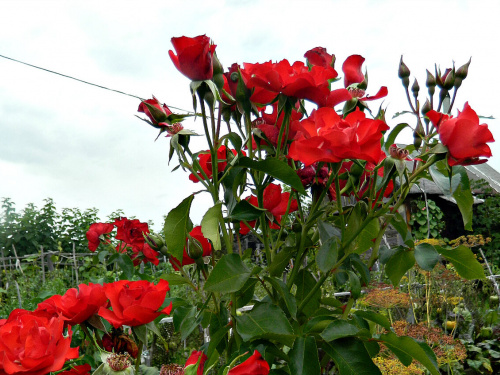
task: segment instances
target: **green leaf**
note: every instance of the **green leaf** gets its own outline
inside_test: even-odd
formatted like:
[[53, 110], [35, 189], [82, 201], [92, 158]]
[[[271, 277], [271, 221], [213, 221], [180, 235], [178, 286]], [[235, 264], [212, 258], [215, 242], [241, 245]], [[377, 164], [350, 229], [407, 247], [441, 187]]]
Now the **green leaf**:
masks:
[[400, 337], [390, 331], [389, 333], [380, 335], [380, 338], [389, 349], [394, 352], [405, 366], [408, 366], [411, 362], [411, 358], [414, 358], [427, 368], [431, 374], [436, 375], [440, 374], [435, 356], [432, 350], [424, 350], [413, 338], [404, 336]]
[[361, 294], [361, 285], [360, 281], [358, 277], [354, 272], [349, 270], [350, 271], [347, 271], [349, 276], [350, 290], [352, 298], [357, 299]]
[[216, 351], [217, 346], [221, 340], [225, 337], [231, 328], [228, 324], [227, 326], [222, 327], [213, 334], [212, 335], [211, 333], [209, 346], [207, 352], [207, 357], [210, 358], [214, 353], [215, 355]]
[[212, 241], [213, 246], [214, 250], [221, 250], [221, 239], [219, 231], [219, 220], [222, 216], [221, 208], [222, 204], [221, 201], [210, 208], [203, 217], [201, 223], [201, 229], [204, 237]]
[[432, 178], [438, 187], [442, 190], [445, 195], [449, 196], [453, 194], [457, 188], [460, 182], [460, 175], [454, 175], [450, 180], [449, 174], [446, 168], [442, 166], [441, 162], [439, 162], [429, 167], [429, 171]]
[[338, 255], [338, 241], [336, 237], [332, 237], [322, 244], [318, 251], [316, 255], [316, 262], [318, 267], [321, 272], [326, 273], [330, 271], [337, 261]]
[[267, 269], [270, 275], [277, 277], [281, 276], [289, 262], [295, 251], [295, 249], [290, 247], [285, 247], [273, 258], [272, 262]]
[[432, 271], [440, 258], [439, 254], [433, 246], [427, 243], [423, 243], [415, 246], [415, 254], [414, 254], [417, 264], [424, 270], [428, 271]]
[[349, 217], [345, 234], [345, 238], [349, 239], [353, 239], [349, 246], [350, 252], [355, 252], [359, 254], [363, 253], [373, 246], [373, 240], [377, 237], [380, 227], [378, 219], [372, 218], [360, 233], [354, 238], [353, 237], [367, 217], [367, 206], [365, 202], [359, 201], [352, 211]]
[[398, 252], [391, 257], [387, 263], [385, 267], [385, 271], [387, 275], [395, 287], [399, 287], [400, 280], [403, 276], [415, 263], [415, 258], [413, 252], [404, 250]]
[[147, 329], [146, 325], [140, 325], [138, 326], [133, 326], [132, 329], [135, 334], [140, 341], [145, 345], [147, 346]]
[[250, 276], [251, 272], [242, 261], [238, 254], [226, 254], [219, 260], [210, 274], [205, 284], [204, 289], [207, 291], [213, 292], [230, 293], [235, 292], [242, 288]]
[[238, 165], [244, 167], [259, 171], [264, 172], [278, 180], [290, 186], [302, 194], [306, 195], [307, 194], [297, 173], [285, 162], [271, 157], [261, 161], [254, 161], [248, 157], [244, 157], [239, 159]]
[[236, 204], [231, 212], [229, 216], [231, 220], [236, 221], [250, 221], [258, 219], [266, 209], [260, 209], [256, 207], [251, 204], [246, 200], [242, 200]]
[[[307, 270], [301, 269], [298, 274], [295, 280], [295, 284], [297, 285], [296, 295], [295, 296], [298, 304], [300, 304], [314, 287], [317, 282], [313, 275]], [[321, 293], [321, 289], [318, 289], [303, 309], [303, 313], [310, 317], [320, 306]]]
[[278, 307], [270, 303], [263, 303], [255, 306], [251, 311], [236, 318], [236, 330], [240, 335], [244, 341], [249, 341], [261, 338], [275, 340], [288, 346], [292, 347], [294, 339], [294, 335], [292, 327], [283, 311]]
[[365, 285], [369, 284], [371, 279], [370, 272], [370, 271], [367, 266], [361, 259], [358, 254], [350, 254], [349, 256], [349, 260], [353, 268], [358, 272], [361, 277], [361, 279]]
[[386, 151], [389, 151], [390, 146], [395, 143], [395, 141], [400, 132], [407, 127], [409, 127], [410, 126], [406, 123], [401, 123], [397, 125], [396, 125], [390, 132], [385, 143], [385, 147], [384, 147]]
[[384, 328], [389, 330], [391, 328], [391, 324], [388, 318], [385, 316], [381, 314], [370, 311], [356, 310], [354, 314], [364, 319], [374, 322], [378, 324]]
[[249, 278], [243, 286], [236, 294], [237, 301], [236, 308], [240, 308], [244, 306], [251, 301], [254, 296], [255, 286], [257, 282], [257, 278]]
[[159, 370], [155, 367], [150, 367], [141, 364], [139, 367], [140, 369], [140, 374], [143, 375], [159, 375]]
[[314, 337], [308, 336], [310, 337], [299, 337], [296, 339], [293, 347], [288, 354], [289, 356], [289, 360], [288, 364], [292, 374], [312, 375], [316, 375], [321, 373], [318, 351]]
[[242, 140], [240, 136], [236, 133], [234, 132], [230, 132], [232, 133], [229, 133], [220, 138], [220, 142], [225, 141], [223, 140], [228, 139], [232, 144], [235, 150], [239, 152], [241, 150], [242, 146]]
[[356, 336], [360, 332], [360, 328], [344, 320], [339, 319], [330, 323], [324, 330], [320, 335], [324, 340], [328, 342], [341, 338], [352, 336]]
[[460, 182], [453, 194], [453, 197], [456, 201], [462, 215], [463, 220], [464, 224], [464, 229], [472, 231], [473, 200], [470, 184], [466, 169], [462, 166], [454, 166], [453, 169], [453, 175], [460, 175]]
[[398, 232], [401, 236], [403, 241], [403, 243], [405, 243], [409, 240], [413, 240], [411, 233], [412, 232], [408, 229], [408, 225], [405, 220], [400, 213], [397, 212], [392, 215], [392, 219], [390, 223]]
[[297, 304], [294, 296], [290, 292], [287, 287], [285, 283], [281, 280], [270, 277], [265, 277], [265, 280], [268, 281], [281, 297], [285, 303], [287, 309], [291, 316], [295, 319], [297, 311]]
[[330, 356], [335, 363], [340, 375], [381, 375], [381, 372], [378, 367], [374, 364], [367, 350], [362, 341], [352, 337], [339, 339], [329, 343], [324, 343], [322, 346], [323, 350]]
[[461, 245], [456, 248], [448, 250], [441, 247], [437, 246], [436, 247], [437, 252], [441, 254], [445, 259], [452, 263], [455, 268], [457, 272], [460, 276], [470, 280], [473, 279], [484, 279], [485, 277], [484, 271], [481, 265], [474, 256], [470, 248], [463, 245]]
[[339, 229], [328, 223], [320, 220], [318, 220], [318, 229], [320, 237], [321, 242], [324, 243], [326, 242], [333, 237], [341, 238], [341, 233]]
[[168, 281], [170, 286], [176, 285], [180, 285], [185, 284], [189, 282], [185, 277], [179, 274], [173, 273], [169, 273], [171, 274], [163, 274], [159, 277], [164, 280]]
[[125, 278], [130, 280], [133, 278], [135, 269], [133, 263], [133, 262], [128, 254], [119, 254], [117, 258], [116, 262], [122, 271]]
[[174, 326], [176, 330], [181, 332], [181, 340], [186, 339], [201, 322], [203, 316], [196, 317], [197, 313], [197, 309], [194, 305], [193, 307], [188, 306], [186, 307], [180, 307], [175, 310], [173, 316], [173, 320]]
[[176, 207], [169, 212], [165, 220], [164, 229], [164, 236], [169, 253], [177, 259], [182, 261], [187, 234], [187, 228], [189, 220], [189, 213], [192, 201], [195, 195], [191, 195], [186, 198]]

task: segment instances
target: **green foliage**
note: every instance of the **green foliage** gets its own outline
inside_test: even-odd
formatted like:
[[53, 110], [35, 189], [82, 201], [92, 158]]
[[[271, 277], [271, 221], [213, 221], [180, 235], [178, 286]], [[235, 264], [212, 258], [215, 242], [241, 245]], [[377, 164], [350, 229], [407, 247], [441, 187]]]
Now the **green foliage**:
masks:
[[440, 233], [445, 227], [445, 223], [443, 219], [444, 214], [432, 199], [427, 199], [427, 206], [425, 200], [420, 200], [411, 201], [411, 215], [408, 223], [412, 228], [412, 233], [415, 238], [419, 240], [432, 237], [433, 238], [439, 237]]

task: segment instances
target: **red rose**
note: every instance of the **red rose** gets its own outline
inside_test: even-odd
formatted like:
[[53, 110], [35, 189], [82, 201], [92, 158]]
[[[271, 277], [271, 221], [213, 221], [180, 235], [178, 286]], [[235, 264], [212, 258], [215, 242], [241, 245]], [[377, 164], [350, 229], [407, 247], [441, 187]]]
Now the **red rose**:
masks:
[[78, 357], [78, 348], [70, 348], [72, 332], [69, 328], [66, 336], [64, 330], [64, 320], [54, 316], [48, 317], [37, 313], [18, 309], [13, 311], [5, 322], [0, 327], [0, 375], [15, 374], [44, 375], [62, 369], [66, 361]]
[[[212, 164], [211, 155], [208, 150], [206, 152], [198, 155], [198, 161], [200, 166], [210, 180], [213, 176], [212, 171]], [[217, 169], [219, 173], [224, 171], [227, 165], [227, 152], [230, 151], [233, 155], [237, 155], [236, 150], [229, 149], [222, 145], [217, 151], [218, 167]], [[201, 173], [198, 173], [198, 179], [192, 172], [189, 177], [190, 180], [196, 183], [199, 182], [199, 178], [205, 179]]]
[[298, 132], [290, 147], [288, 156], [295, 160], [299, 160], [307, 166], [317, 162], [338, 162], [344, 159], [359, 159], [378, 163], [381, 155], [385, 155], [381, 149], [380, 143], [382, 131], [390, 129], [382, 120], [367, 119], [364, 113], [358, 110], [351, 113], [344, 119], [337, 114], [333, 108], [324, 107], [312, 112], [310, 117], [299, 122], [291, 123], [291, 130]]
[[[263, 196], [263, 208], [265, 209], [270, 213], [277, 223], [281, 224], [282, 217], [286, 212], [290, 196], [289, 192], [282, 193], [282, 189], [281, 185], [271, 183], [264, 189]], [[250, 228], [242, 222], [240, 224], [240, 233], [244, 235], [250, 231]], [[289, 209], [289, 213], [296, 211], [298, 208], [297, 200], [293, 199]], [[257, 197], [253, 196], [247, 198], [249, 203], [257, 207], [259, 206]], [[273, 222], [270, 222], [269, 227], [272, 229], [278, 229], [281, 227]], [[251, 227], [255, 227], [256, 221], [247, 222]]]
[[44, 301], [39, 304], [37, 310], [53, 311], [53, 307], [62, 314], [61, 318], [65, 320], [71, 326], [82, 323], [98, 312], [99, 308], [105, 305], [108, 299], [105, 294], [102, 285], [89, 283], [89, 285], [83, 284], [79, 285], [78, 290], [75, 288], [68, 289], [64, 295], [55, 295]]
[[306, 52], [304, 56], [307, 60], [309, 65], [315, 66], [319, 66], [327, 68], [329, 67], [333, 67], [335, 60], [335, 55], [328, 54], [326, 49], [322, 47], [316, 47]]
[[70, 370], [61, 372], [57, 375], [90, 375], [91, 370], [91, 366], [88, 364], [85, 364], [77, 366], [74, 367]]
[[[201, 230], [201, 226], [197, 226], [188, 234], [197, 241], [198, 241], [202, 248], [202, 252], [201, 257], [209, 256], [212, 252], [212, 248], [210, 243], [203, 235]], [[195, 263], [195, 259], [191, 258], [188, 254], [186, 246], [184, 248], [182, 266], [191, 264]], [[179, 262], [175, 257], [170, 256], [169, 260], [175, 270], [179, 270], [178, 266]], [[189, 238], [186, 238], [186, 243], [188, 242]], [[173, 258], [176, 261], [172, 261]]]
[[253, 355], [251, 356], [245, 361], [239, 365], [231, 369], [228, 373], [228, 375], [266, 375], [270, 372], [270, 367], [268, 363], [262, 358], [259, 352], [255, 350]]
[[159, 316], [163, 314], [169, 314], [172, 308], [172, 304], [159, 311], [158, 310], [164, 302], [169, 287], [168, 282], [161, 279], [157, 285], [144, 280], [136, 281], [121, 280], [113, 283], [105, 284], [104, 289], [105, 294], [109, 298], [112, 311], [104, 307], [100, 308], [98, 314], [105, 319], [117, 329], [123, 325], [134, 326], [146, 324], [154, 320]]
[[488, 157], [492, 156], [490, 147], [486, 143], [495, 141], [489, 129], [487, 124], [479, 124], [479, 118], [474, 110], [465, 102], [463, 111], [458, 113], [457, 118], [452, 118], [434, 111], [427, 112], [427, 115], [437, 129], [442, 143], [448, 148], [449, 152], [448, 162], [450, 166], [480, 164], [486, 162], [486, 159], [480, 159], [480, 157]]
[[143, 233], [149, 233], [148, 223], [141, 223], [138, 219], [130, 220], [126, 218], [120, 218], [116, 219], [114, 224], [117, 228], [116, 239], [124, 242], [132, 246], [132, 247], [137, 246], [141, 248], [145, 242], [144, 238]]
[[[166, 104], [161, 104], [158, 99], [153, 96], [153, 99], [149, 99], [142, 102], [141, 103], [138, 108], [138, 112], [145, 113], [149, 118], [154, 125], [161, 126], [169, 126], [165, 122], [168, 116], [172, 114], [172, 113]], [[145, 103], [146, 103], [153, 107], [158, 111], [151, 112], [151, 111]]]
[[141, 246], [136, 246], [132, 248], [133, 255], [131, 257], [135, 267], [142, 262], [145, 263], [151, 263], [155, 265], [159, 265], [159, 260], [158, 258], [159, 252], [152, 249], [146, 242]]
[[[209, 358], [201, 351], [193, 351], [190, 356], [187, 360], [185, 364], [184, 368], [188, 367], [190, 365], [195, 365], [199, 362], [197, 361], [200, 360], [197, 370], [197, 375], [203, 375], [205, 361]], [[201, 356], [201, 361], [200, 359]]]
[[94, 223], [90, 225], [89, 229], [86, 234], [86, 236], [89, 242], [88, 245], [90, 251], [94, 252], [98, 247], [101, 241], [105, 241], [104, 234], [110, 233], [114, 228], [113, 224], [101, 223]]
[[183, 36], [181, 37], [171, 39], [174, 48], [177, 53], [177, 55], [171, 50], [169, 50], [169, 55], [177, 69], [188, 78], [194, 81], [209, 80], [213, 78], [213, 56], [216, 46], [216, 45], [210, 43], [210, 38], [205, 35], [201, 35], [193, 38]]
[[252, 102], [264, 104], [269, 103], [280, 93], [293, 98], [310, 100], [320, 106], [326, 105], [326, 99], [330, 91], [328, 80], [335, 78], [338, 73], [331, 67], [313, 66], [310, 71], [303, 62], [295, 62], [292, 66], [286, 59], [280, 62], [276, 63], [267, 62], [262, 64], [253, 64], [245, 63], [242, 72], [243, 77], [248, 88], [253, 89], [260, 88], [265, 89], [265, 92], [259, 92], [255, 91], [250, 99]]

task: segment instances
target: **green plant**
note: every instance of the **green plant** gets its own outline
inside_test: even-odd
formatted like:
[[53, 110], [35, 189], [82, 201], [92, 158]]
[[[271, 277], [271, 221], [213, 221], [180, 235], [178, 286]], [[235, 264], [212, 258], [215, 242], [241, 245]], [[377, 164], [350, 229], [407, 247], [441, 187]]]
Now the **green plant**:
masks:
[[418, 241], [430, 237], [437, 238], [442, 230], [445, 228], [445, 222], [441, 219], [443, 219], [444, 214], [432, 199], [423, 200], [419, 199], [411, 202], [411, 215], [408, 223], [412, 228], [412, 233]]

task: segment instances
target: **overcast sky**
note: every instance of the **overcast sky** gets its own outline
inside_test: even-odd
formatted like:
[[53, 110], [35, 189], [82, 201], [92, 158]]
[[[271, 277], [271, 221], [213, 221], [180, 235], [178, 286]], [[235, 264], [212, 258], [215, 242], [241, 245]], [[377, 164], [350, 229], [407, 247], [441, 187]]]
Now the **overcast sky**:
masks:
[[[336, 68], [340, 75], [342, 62], [351, 54], [363, 54], [370, 78], [367, 92], [374, 95], [383, 84], [389, 88], [389, 94], [384, 103], [388, 108], [387, 121], [390, 127], [411, 118], [391, 118], [393, 113], [408, 109], [402, 86], [397, 76], [398, 63], [401, 55], [425, 93], [425, 68], [433, 72], [435, 62], [444, 70], [455, 61], [457, 68], [472, 58], [469, 74], [458, 94], [454, 114], [467, 101], [479, 115], [499, 117], [498, 92], [500, 85], [500, 33], [497, 25], [500, 8], [500, 1], [310, 1], [241, 1], [43, 1], [1, 0], [0, 5], [0, 54], [101, 85], [146, 98], [153, 94], [168, 105], [192, 110], [188, 80], [175, 69], [168, 55], [171, 37], [207, 34], [217, 45], [217, 53], [225, 68], [233, 63], [274, 61], [286, 58], [290, 61], [303, 60], [304, 52], [320, 45], [337, 56]], [[170, 173], [175, 164], [167, 165], [169, 139], [161, 137], [154, 143], [157, 132], [134, 116], [139, 103], [137, 99], [87, 85], [0, 58], [0, 197], [11, 197], [20, 210], [30, 201], [42, 206], [44, 198], [52, 197], [58, 207], [99, 208], [102, 218], [118, 208], [144, 221], [153, 220], [158, 228], [162, 225], [162, 217], [192, 191], [200, 189], [200, 184], [194, 185], [181, 170]], [[198, 223], [210, 202], [209, 196], [198, 195], [194, 202], [192, 220]], [[490, 165], [500, 170], [500, 144], [493, 144]], [[499, 120], [482, 120], [488, 124], [496, 139], [500, 140]], [[188, 120], [184, 127], [201, 132], [201, 122]], [[371, 107], [377, 110], [380, 100]]]

